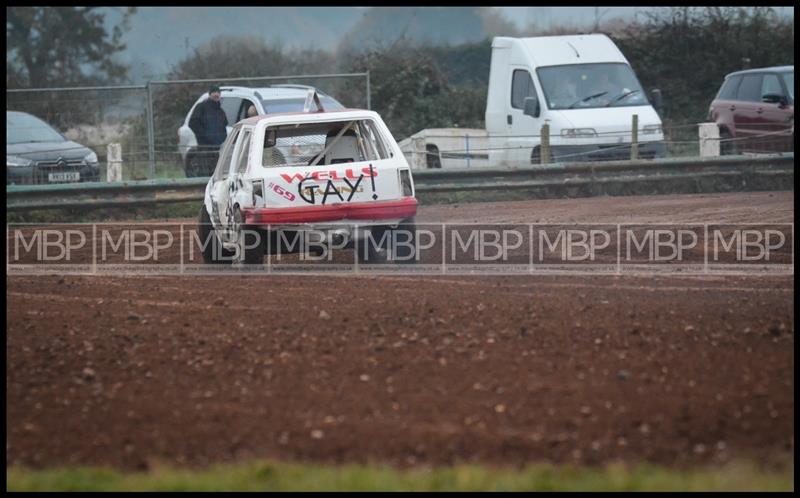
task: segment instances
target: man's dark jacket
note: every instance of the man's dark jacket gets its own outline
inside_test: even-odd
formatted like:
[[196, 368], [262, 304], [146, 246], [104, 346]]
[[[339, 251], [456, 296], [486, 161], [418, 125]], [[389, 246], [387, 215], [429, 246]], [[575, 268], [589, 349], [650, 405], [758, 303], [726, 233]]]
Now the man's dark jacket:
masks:
[[221, 108], [220, 102], [215, 102], [209, 98], [197, 106], [189, 122], [189, 128], [194, 132], [199, 146], [212, 146], [219, 147], [225, 140], [227, 136], [226, 127], [228, 123], [225, 113]]

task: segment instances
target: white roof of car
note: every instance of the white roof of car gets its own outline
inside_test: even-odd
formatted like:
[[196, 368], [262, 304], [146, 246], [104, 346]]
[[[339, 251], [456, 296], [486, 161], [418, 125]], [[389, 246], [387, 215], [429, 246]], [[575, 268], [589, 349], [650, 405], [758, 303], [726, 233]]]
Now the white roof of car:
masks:
[[609, 37], [603, 34], [588, 34], [584, 35], [549, 36], [521, 38], [496, 37], [493, 42], [493, 46], [508, 46], [514, 43], [519, 43], [529, 53], [537, 67], [561, 65], [612, 62], [618, 62], [627, 63], [625, 57]]

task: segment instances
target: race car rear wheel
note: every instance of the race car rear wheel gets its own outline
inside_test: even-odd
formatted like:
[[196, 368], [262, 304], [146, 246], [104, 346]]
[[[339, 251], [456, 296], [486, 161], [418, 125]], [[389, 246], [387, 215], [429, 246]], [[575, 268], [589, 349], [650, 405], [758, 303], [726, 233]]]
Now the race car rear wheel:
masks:
[[411, 217], [403, 221], [395, 228], [391, 230], [403, 233], [402, 240], [408, 244], [399, 244], [395, 252], [395, 262], [399, 264], [413, 264], [417, 262], [418, 254], [417, 256], [418, 246], [416, 236], [416, 229], [415, 218]]
[[365, 238], [356, 243], [355, 250], [359, 264], [386, 264], [388, 252], [384, 244], [380, 244], [388, 227], [377, 226], [370, 229], [372, 239], [374, 243]]
[[[417, 247], [415, 218], [411, 217], [401, 222], [397, 227], [381, 226], [371, 228], [372, 238], [375, 243], [370, 243], [366, 240], [360, 240], [356, 246], [356, 254], [360, 264], [385, 264], [393, 262], [399, 264], [411, 264], [416, 263], [416, 253]], [[398, 242], [391, 257], [389, 257], [388, 245], [394, 241]], [[381, 243], [385, 236], [385, 242]]]
[[203, 261], [207, 264], [230, 264], [233, 252], [225, 249], [218, 237], [213, 227], [206, 207], [203, 205], [200, 210], [198, 228], [202, 250]]
[[237, 205], [234, 212], [234, 231], [236, 234], [236, 239], [240, 245], [240, 262], [246, 265], [257, 265], [262, 264], [265, 255], [266, 239], [267, 233], [253, 226], [245, 224], [243, 215]]

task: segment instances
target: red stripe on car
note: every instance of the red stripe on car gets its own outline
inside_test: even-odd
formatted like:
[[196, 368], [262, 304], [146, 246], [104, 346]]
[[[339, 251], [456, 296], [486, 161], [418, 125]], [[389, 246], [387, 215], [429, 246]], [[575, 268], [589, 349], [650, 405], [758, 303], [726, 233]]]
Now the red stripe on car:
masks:
[[344, 220], [364, 220], [403, 219], [416, 215], [418, 201], [414, 198], [406, 198], [401, 200], [355, 203], [344, 203], [286, 208], [245, 208], [241, 210], [246, 224], [256, 225], [314, 223]]

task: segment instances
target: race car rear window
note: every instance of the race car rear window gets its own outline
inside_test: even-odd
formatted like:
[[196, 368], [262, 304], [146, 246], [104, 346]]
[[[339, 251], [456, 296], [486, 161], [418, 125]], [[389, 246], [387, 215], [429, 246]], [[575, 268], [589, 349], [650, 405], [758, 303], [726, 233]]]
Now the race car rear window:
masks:
[[276, 132], [275, 146], [264, 148], [262, 166], [268, 167], [322, 165], [381, 160], [389, 157], [389, 148], [372, 121], [366, 120], [341, 121], [322, 123], [310, 123], [286, 125], [270, 128]]

